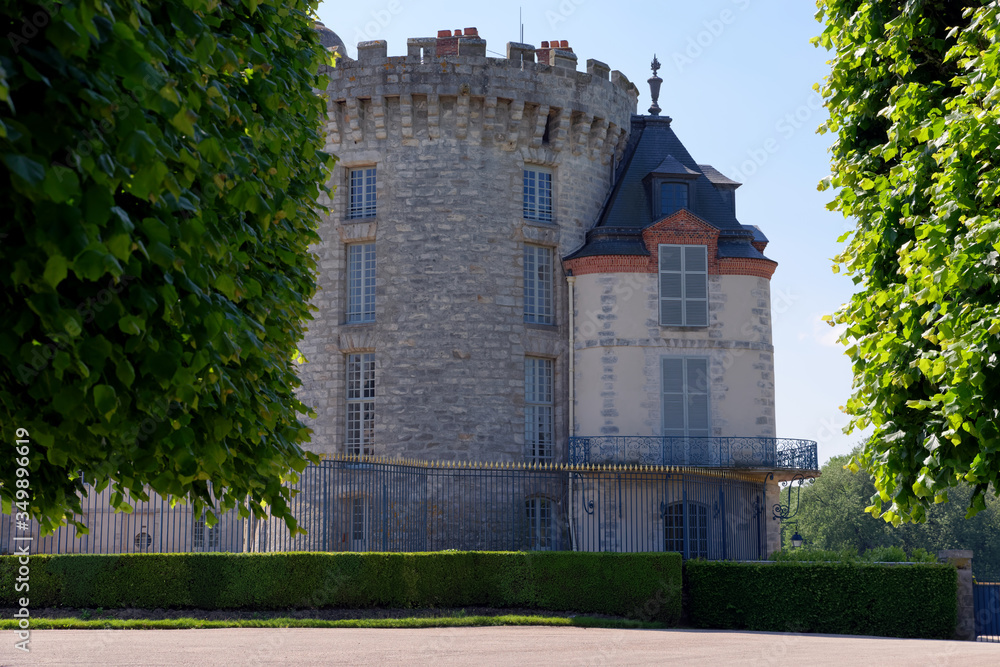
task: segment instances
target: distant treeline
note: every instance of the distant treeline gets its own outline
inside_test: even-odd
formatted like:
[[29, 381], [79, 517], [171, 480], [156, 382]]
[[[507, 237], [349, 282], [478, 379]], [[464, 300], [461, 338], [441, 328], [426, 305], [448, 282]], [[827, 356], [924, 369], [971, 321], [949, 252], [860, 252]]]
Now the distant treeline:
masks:
[[[969, 549], [973, 551], [973, 571], [978, 581], [1000, 581], [1000, 501], [992, 490], [987, 499], [986, 508], [971, 519], [965, 518], [971, 496], [971, 488], [964, 486], [955, 487], [948, 492], [948, 502], [932, 505], [927, 512], [927, 522], [919, 524], [905, 524], [895, 527], [864, 512], [876, 492], [871, 476], [862, 470], [855, 474], [844, 468], [851, 456], [832, 457], [822, 468], [821, 477], [801, 488], [798, 514], [794, 518], [797, 522], [786, 527], [784, 538], [786, 549], [790, 547], [790, 536], [797, 530], [804, 539], [806, 548], [818, 549], [863, 551], [883, 547], [900, 547], [910, 553], [920, 548], [935, 554], [942, 549]], [[782, 502], [786, 499], [787, 489], [782, 492]], [[792, 500], [794, 506], [795, 494], [793, 490]]]

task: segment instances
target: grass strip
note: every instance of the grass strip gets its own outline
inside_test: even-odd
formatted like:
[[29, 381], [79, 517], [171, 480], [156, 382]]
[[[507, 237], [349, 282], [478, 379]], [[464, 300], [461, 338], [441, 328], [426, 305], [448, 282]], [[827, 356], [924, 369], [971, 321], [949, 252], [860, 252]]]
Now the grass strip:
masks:
[[[667, 624], [623, 619], [609, 619], [581, 616], [572, 618], [516, 615], [479, 616], [385, 619], [345, 619], [337, 620], [280, 618], [264, 619], [202, 620], [189, 618], [154, 620], [130, 619], [90, 619], [63, 618], [57, 619], [31, 618], [31, 630], [51, 629], [199, 629], [222, 628], [421, 628], [499, 626], [556, 626], [621, 629], [665, 629]], [[0, 630], [17, 630], [17, 620], [0, 620]]]

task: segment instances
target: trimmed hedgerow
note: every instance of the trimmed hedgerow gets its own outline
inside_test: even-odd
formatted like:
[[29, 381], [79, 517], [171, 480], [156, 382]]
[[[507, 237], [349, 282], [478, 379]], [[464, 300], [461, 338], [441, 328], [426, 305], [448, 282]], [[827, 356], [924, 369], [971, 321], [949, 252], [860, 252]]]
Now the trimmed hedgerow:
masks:
[[681, 613], [681, 558], [675, 553], [626, 554], [557, 552], [441, 552], [433, 553], [359, 553], [32, 555], [30, 593], [14, 593], [16, 556], [0, 557], [0, 599], [13, 600], [26, 595], [34, 608], [45, 606], [232, 609], [247, 608], [275, 608], [455, 607], [472, 606], [515, 607], [597, 613], [675, 624]]
[[890, 565], [853, 562], [829, 563], [802, 562], [748, 563], [689, 561], [685, 566], [689, 616], [693, 626], [707, 628], [933, 638], [950, 638], [957, 627], [957, 574], [953, 567], [939, 564]]

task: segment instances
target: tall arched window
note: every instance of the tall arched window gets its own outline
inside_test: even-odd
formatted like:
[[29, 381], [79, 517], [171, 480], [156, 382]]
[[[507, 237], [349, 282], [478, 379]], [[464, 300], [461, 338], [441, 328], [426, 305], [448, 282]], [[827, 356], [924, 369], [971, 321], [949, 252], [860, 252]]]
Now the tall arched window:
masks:
[[[690, 502], [677, 502], [667, 506], [664, 513], [665, 551], [679, 552], [687, 558], [708, 558], [708, 508], [702, 504]], [[688, 509], [685, 513], [685, 504]]]

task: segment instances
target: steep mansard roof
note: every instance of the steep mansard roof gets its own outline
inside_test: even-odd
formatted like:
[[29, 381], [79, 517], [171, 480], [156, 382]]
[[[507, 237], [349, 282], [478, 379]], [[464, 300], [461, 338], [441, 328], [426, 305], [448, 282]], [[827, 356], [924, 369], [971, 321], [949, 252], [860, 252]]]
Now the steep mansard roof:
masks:
[[710, 165], [703, 164], [699, 164], [698, 167], [707, 178], [715, 185], [721, 185], [734, 186], [734, 189], [742, 184], [727, 177]]
[[588, 233], [585, 245], [564, 259], [597, 255], [648, 255], [641, 237], [641, 230], [657, 222], [652, 210], [652, 200], [645, 179], [651, 174], [676, 177], [692, 181], [691, 212], [720, 231], [719, 257], [764, 258], [750, 243], [754, 241], [767, 242], [766, 238], [758, 228], [742, 224], [737, 220], [732, 203], [725, 200], [717, 188], [733, 190], [740, 185], [709, 165], [698, 165], [672, 130], [670, 117], [632, 116], [630, 137], [617, 171], [614, 185], [593, 228]]

